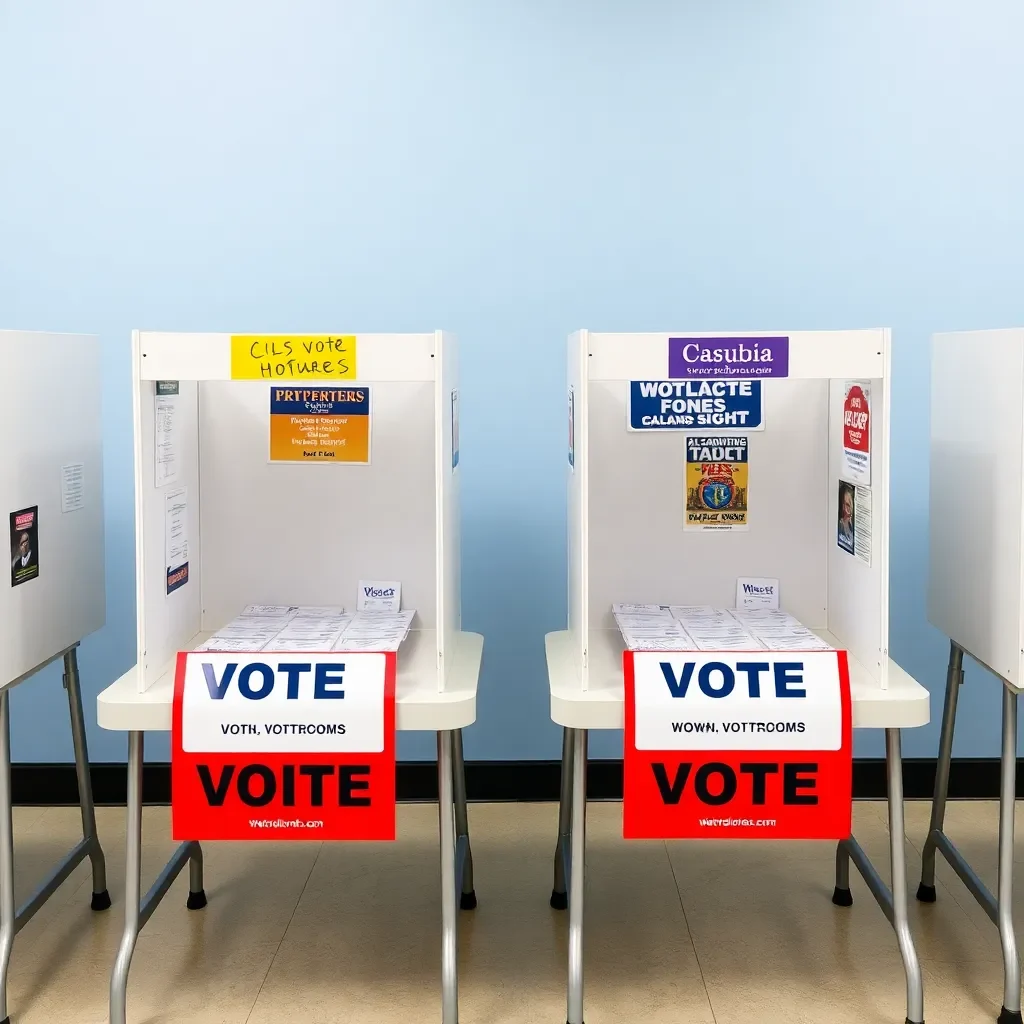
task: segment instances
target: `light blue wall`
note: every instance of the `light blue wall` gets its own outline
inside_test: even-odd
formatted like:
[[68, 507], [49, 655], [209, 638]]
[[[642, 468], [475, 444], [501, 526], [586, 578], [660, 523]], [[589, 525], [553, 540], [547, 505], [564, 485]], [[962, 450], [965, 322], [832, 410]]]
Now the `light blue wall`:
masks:
[[[940, 694], [946, 647], [925, 621], [928, 337], [933, 330], [1024, 325], [1024, 10], [1018, 0], [618, 0], [465, 0], [66, 2], [0, 2], [0, 326], [100, 333], [105, 347], [108, 627], [82, 647], [88, 701], [135, 657], [129, 336], [132, 328], [393, 331], [451, 328], [461, 337], [465, 625], [487, 636], [478, 723], [465, 737], [468, 758], [555, 758], [559, 735], [549, 721], [541, 637], [565, 623], [564, 336], [579, 326], [608, 330], [892, 327], [895, 335], [892, 494], [892, 654]], [[63, 696], [54, 672], [14, 697], [16, 759], [70, 760]], [[958, 756], [996, 754], [998, 690], [973, 671], [961, 702]], [[95, 758], [123, 758], [124, 740], [92, 728]], [[934, 755], [936, 726], [905, 735], [907, 755]], [[402, 743], [401, 757], [430, 756], [429, 737]], [[594, 737], [595, 756], [618, 753], [618, 737]], [[858, 754], [880, 755], [879, 737], [861, 737]], [[167, 758], [167, 741], [154, 737], [149, 756]], [[971, 466], [948, 467], [970, 483]]]

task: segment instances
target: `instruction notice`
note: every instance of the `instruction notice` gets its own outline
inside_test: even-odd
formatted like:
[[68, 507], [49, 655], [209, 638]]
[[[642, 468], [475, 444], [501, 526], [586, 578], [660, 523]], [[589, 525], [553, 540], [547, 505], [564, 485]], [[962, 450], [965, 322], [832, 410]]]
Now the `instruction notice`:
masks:
[[323, 462], [331, 464], [368, 464], [370, 460], [370, 390], [367, 386], [348, 388], [291, 388], [273, 386], [270, 391], [270, 429], [269, 462]]
[[38, 505], [10, 513], [11, 555], [11, 586], [17, 586], [39, 577], [38, 535]]
[[355, 335], [232, 335], [231, 340], [231, 378], [237, 380], [356, 380], [356, 365], [357, 340]]
[[71, 512], [81, 509], [84, 505], [84, 463], [73, 463], [61, 466], [61, 500], [62, 514]]
[[160, 487], [174, 482], [178, 479], [180, 471], [181, 441], [181, 420], [179, 386], [179, 381], [156, 381], [154, 421], [155, 427], [155, 486]]
[[761, 381], [723, 380], [631, 380], [627, 424], [629, 430], [683, 430], [696, 428], [764, 430]]
[[748, 530], [748, 437], [741, 435], [690, 435], [686, 437], [685, 494], [684, 530]]
[[867, 565], [871, 565], [872, 511], [872, 496], [870, 488], [859, 486], [840, 479], [838, 488], [837, 544], [844, 551], [856, 557]]
[[188, 511], [187, 488], [181, 488], [165, 493], [165, 543], [166, 591], [168, 595], [186, 585], [189, 578], [188, 525]]
[[870, 425], [870, 384], [866, 382], [846, 382], [844, 387], [843, 426], [843, 472], [844, 478], [858, 485], [870, 486], [871, 480]]

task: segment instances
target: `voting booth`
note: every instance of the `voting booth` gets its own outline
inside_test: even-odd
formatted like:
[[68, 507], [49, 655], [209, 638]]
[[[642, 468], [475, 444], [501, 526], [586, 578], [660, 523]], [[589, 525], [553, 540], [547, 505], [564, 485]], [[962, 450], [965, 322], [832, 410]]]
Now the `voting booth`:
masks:
[[[103, 854], [97, 837], [77, 657], [78, 642], [105, 625], [105, 595], [101, 353], [98, 339], [91, 336], [0, 330], [0, 344], [12, 377], [0, 409], [0, 430], [5, 440], [5, 455], [0, 464], [0, 493], [10, 526], [10, 576], [0, 590], [0, 892], [0, 1020], [8, 1021], [7, 974], [15, 935], [86, 857], [92, 862], [92, 909], [105, 910], [110, 906]], [[15, 906], [9, 695], [10, 688], [29, 679], [47, 664], [62, 660], [70, 713], [84, 837], [21, 908]]]
[[[393, 729], [434, 731], [438, 734], [442, 883], [442, 971], [444, 1020], [456, 1020], [455, 924], [459, 889], [463, 908], [475, 906], [466, 814], [461, 729], [473, 722], [483, 639], [461, 631], [459, 544], [459, 474], [457, 354], [455, 338], [443, 332], [401, 335], [245, 335], [136, 332], [133, 337], [138, 631], [138, 664], [99, 697], [100, 726], [129, 732], [128, 885], [126, 927], [111, 983], [111, 1021], [124, 1022], [128, 967], [139, 930], [186, 861], [190, 864], [190, 909], [205, 906], [200, 843], [186, 839], [146, 898], [140, 899], [141, 781], [144, 731], [171, 729], [176, 677], [190, 652], [208, 652], [213, 664], [220, 651], [397, 651]], [[339, 624], [339, 614], [394, 598], [399, 590], [406, 624], [389, 649], [362, 635], [357, 647], [335, 637], [320, 648], [310, 632], [295, 631], [296, 613]], [[284, 615], [297, 639], [251, 646], [244, 623], [263, 614]], [[330, 752], [332, 739], [320, 737], [321, 749]]]
[[[853, 727], [886, 730], [890, 813], [893, 885], [890, 891], [852, 836], [839, 842], [835, 902], [848, 905], [851, 858], [894, 926], [908, 976], [908, 1020], [923, 1021], [921, 974], [907, 921], [899, 729], [928, 722], [928, 692], [891, 660], [888, 651], [890, 340], [887, 330], [720, 335], [576, 332], [568, 341], [568, 629], [546, 637], [552, 719], [564, 727], [562, 800], [552, 905], [570, 910], [568, 1024], [583, 1024], [582, 923], [587, 735], [589, 729], [621, 729], [625, 726], [624, 633], [612, 609], [675, 608], [728, 617], [750, 597], [754, 605], [767, 595], [775, 602], [764, 613], [779, 616], [805, 636], [762, 651], [809, 650], [846, 652]], [[651, 640], [656, 650], [692, 649], [686, 640]], [[637, 631], [636, 651], [645, 650], [644, 630]]]
[[[923, 852], [919, 900], [935, 902], [935, 854], [941, 853], [999, 930], [1004, 970], [1004, 993], [1000, 1024], [1021, 1021], [1021, 973], [1013, 920], [1014, 821], [1018, 695], [1024, 688], [1024, 571], [1022, 567], [1024, 508], [1021, 483], [1024, 470], [1024, 329], [937, 334], [931, 339], [931, 385], [928, 620], [951, 641], [931, 821]], [[997, 894], [993, 895], [943, 831], [956, 715], [966, 653], [1002, 685], [1002, 732]]]

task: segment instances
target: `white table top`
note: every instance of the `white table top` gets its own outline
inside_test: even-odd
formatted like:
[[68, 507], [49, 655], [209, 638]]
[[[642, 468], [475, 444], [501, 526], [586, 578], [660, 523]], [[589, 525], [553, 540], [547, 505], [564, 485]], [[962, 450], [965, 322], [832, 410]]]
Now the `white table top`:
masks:
[[[438, 693], [437, 684], [435, 630], [412, 630], [399, 650], [396, 705], [396, 727], [398, 731], [436, 731], [460, 729], [473, 724], [476, 716], [476, 698], [484, 638], [478, 634], [462, 632], [457, 634], [444, 691]], [[99, 694], [97, 701], [98, 723], [104, 729], [115, 731], [171, 731], [174, 684], [173, 661], [144, 693], [137, 692], [137, 666], [132, 668]], [[196, 637], [195, 646], [203, 641]]]
[[[551, 718], [557, 725], [578, 729], [624, 729], [624, 688], [622, 670], [622, 652], [624, 648], [619, 630], [592, 630], [588, 639], [589, 672], [588, 689], [582, 691], [571, 635], [567, 630], [550, 633], [545, 637], [550, 693]], [[930, 717], [930, 693], [890, 659], [887, 689], [882, 690], [851, 655], [849, 659], [853, 718], [853, 728], [912, 728], [927, 724]], [[826, 642], [837, 643], [825, 634]]]

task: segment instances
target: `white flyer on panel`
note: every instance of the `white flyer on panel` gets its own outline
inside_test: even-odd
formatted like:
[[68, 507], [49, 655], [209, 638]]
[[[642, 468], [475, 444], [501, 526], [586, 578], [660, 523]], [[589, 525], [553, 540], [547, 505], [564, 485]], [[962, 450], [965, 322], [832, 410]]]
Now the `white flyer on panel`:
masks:
[[69, 513], [84, 507], [84, 463], [73, 463], [61, 467], [61, 485], [62, 513]]
[[180, 399], [177, 381], [157, 381], [154, 414], [155, 444], [155, 486], [159, 487], [176, 481], [180, 473], [181, 434]]
[[188, 527], [187, 488], [181, 488], [167, 493], [165, 497], [165, 552], [167, 569], [172, 570], [188, 562]]

